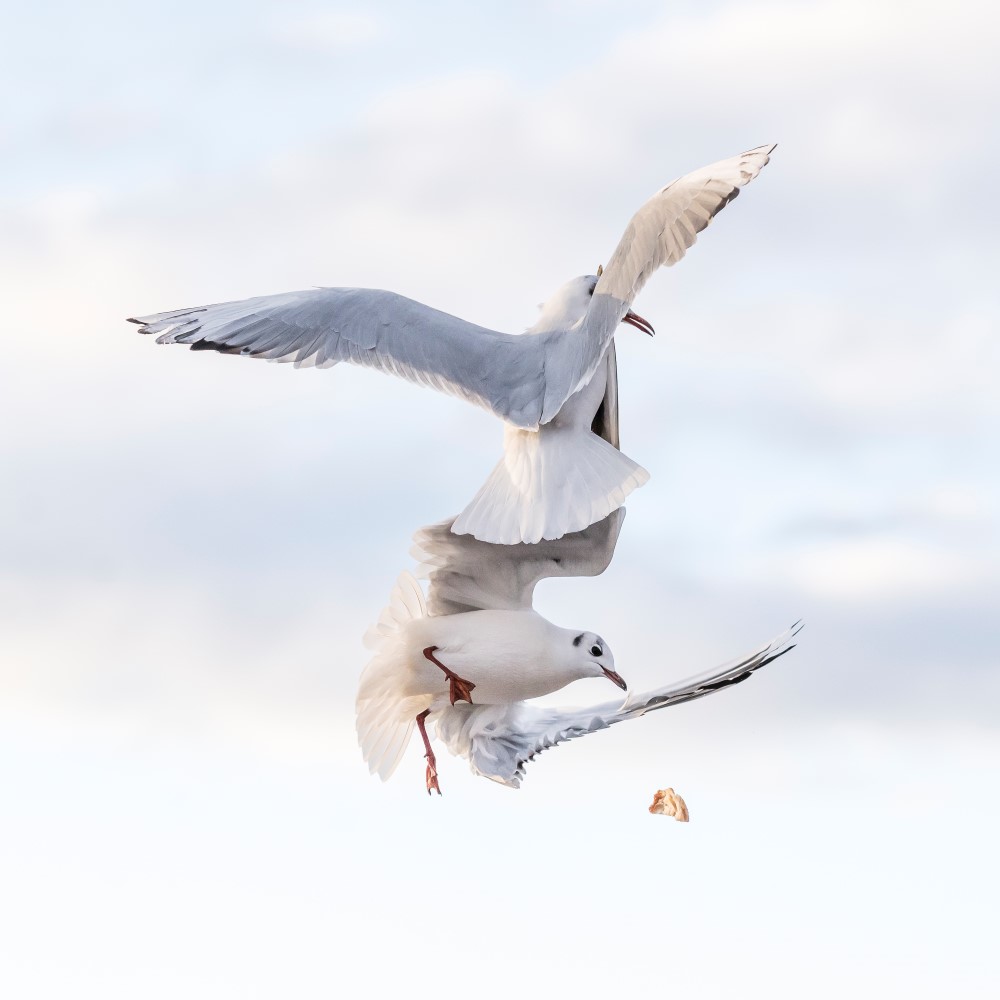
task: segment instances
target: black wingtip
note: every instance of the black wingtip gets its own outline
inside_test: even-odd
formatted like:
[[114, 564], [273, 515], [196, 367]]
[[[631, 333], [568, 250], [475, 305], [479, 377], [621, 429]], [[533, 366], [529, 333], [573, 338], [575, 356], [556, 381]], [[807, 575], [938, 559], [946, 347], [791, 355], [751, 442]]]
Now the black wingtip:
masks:
[[796, 644], [792, 644], [777, 652], [768, 656], [753, 669], [758, 670], [768, 665], [787, 653], [796, 648]]
[[188, 345], [191, 351], [214, 351], [221, 354], [237, 355], [255, 357], [261, 352], [256, 352], [247, 346], [242, 347], [206, 340], [199, 340]]

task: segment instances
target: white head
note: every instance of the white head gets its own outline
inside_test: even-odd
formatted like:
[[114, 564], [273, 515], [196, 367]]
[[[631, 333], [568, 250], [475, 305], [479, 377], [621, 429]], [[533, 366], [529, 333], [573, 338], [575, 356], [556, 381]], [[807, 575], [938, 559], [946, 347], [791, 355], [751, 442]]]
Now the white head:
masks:
[[564, 284], [540, 306], [540, 314], [535, 324], [530, 328], [530, 332], [546, 332], [555, 330], [572, 328], [580, 323], [589, 307], [594, 288], [598, 280], [596, 276], [589, 275], [574, 278]]
[[574, 633], [570, 630], [563, 630], [570, 642], [572, 649], [568, 651], [573, 667], [579, 678], [596, 677], [606, 677], [623, 690], [627, 690], [626, 682], [614, 669], [614, 658], [605, 641], [598, 635], [592, 632]]
[[[568, 330], [579, 326], [587, 312], [599, 280], [598, 275], [585, 275], [572, 279], [565, 283], [545, 302], [540, 307], [541, 311], [538, 320], [527, 332], [534, 333], [543, 333], [558, 330]], [[621, 320], [652, 336], [654, 333], [653, 326], [629, 309]]]

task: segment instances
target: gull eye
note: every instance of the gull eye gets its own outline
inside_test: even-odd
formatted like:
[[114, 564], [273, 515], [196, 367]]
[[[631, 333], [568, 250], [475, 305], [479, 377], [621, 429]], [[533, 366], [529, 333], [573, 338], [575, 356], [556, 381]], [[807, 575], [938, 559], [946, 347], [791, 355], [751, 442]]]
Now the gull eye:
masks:
[[603, 655], [603, 650], [601, 646], [596, 644], [591, 647], [590, 652], [592, 656], [599, 657]]

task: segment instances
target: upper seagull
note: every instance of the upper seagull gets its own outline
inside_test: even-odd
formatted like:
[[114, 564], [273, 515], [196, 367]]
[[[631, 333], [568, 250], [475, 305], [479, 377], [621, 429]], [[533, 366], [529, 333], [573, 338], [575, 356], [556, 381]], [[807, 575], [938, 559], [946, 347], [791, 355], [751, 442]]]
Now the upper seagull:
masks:
[[328, 367], [343, 361], [377, 369], [460, 397], [496, 413], [505, 423], [504, 456], [477, 495], [454, 522], [452, 531], [502, 545], [554, 539], [596, 523], [621, 506], [629, 492], [649, 479], [644, 470], [591, 430], [616, 390], [612, 336], [623, 321], [653, 335], [653, 326], [630, 310], [634, 299], [656, 268], [677, 263], [714, 216], [766, 165], [774, 146], [768, 144], [692, 172], [664, 186], [635, 213], [601, 274], [576, 278], [562, 286], [543, 306], [539, 320], [521, 336], [486, 329], [391, 292], [371, 289], [320, 288], [171, 311], [131, 319], [146, 334], [157, 334], [157, 342], [187, 344], [192, 348], [293, 363], [297, 367]]

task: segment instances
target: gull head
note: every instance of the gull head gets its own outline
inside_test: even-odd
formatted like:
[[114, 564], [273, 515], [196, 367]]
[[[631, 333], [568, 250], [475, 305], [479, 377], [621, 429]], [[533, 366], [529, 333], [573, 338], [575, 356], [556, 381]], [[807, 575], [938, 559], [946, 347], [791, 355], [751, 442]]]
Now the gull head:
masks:
[[[576, 328], [581, 324], [588, 310], [599, 280], [599, 275], [586, 275], [571, 279], [565, 283], [545, 302], [540, 305], [540, 316], [528, 332], [539, 333]], [[620, 321], [633, 326], [650, 336], [654, 335], [655, 331], [649, 322], [629, 309]]]
[[605, 641], [595, 633], [583, 632], [576, 635], [571, 639], [575, 664], [579, 669], [581, 677], [606, 677], [623, 690], [627, 690], [627, 684], [614, 668], [614, 658]]
[[574, 278], [560, 286], [540, 307], [540, 314], [536, 323], [530, 328], [529, 332], [537, 333], [568, 329], [578, 326], [587, 312], [598, 278], [592, 275]]

